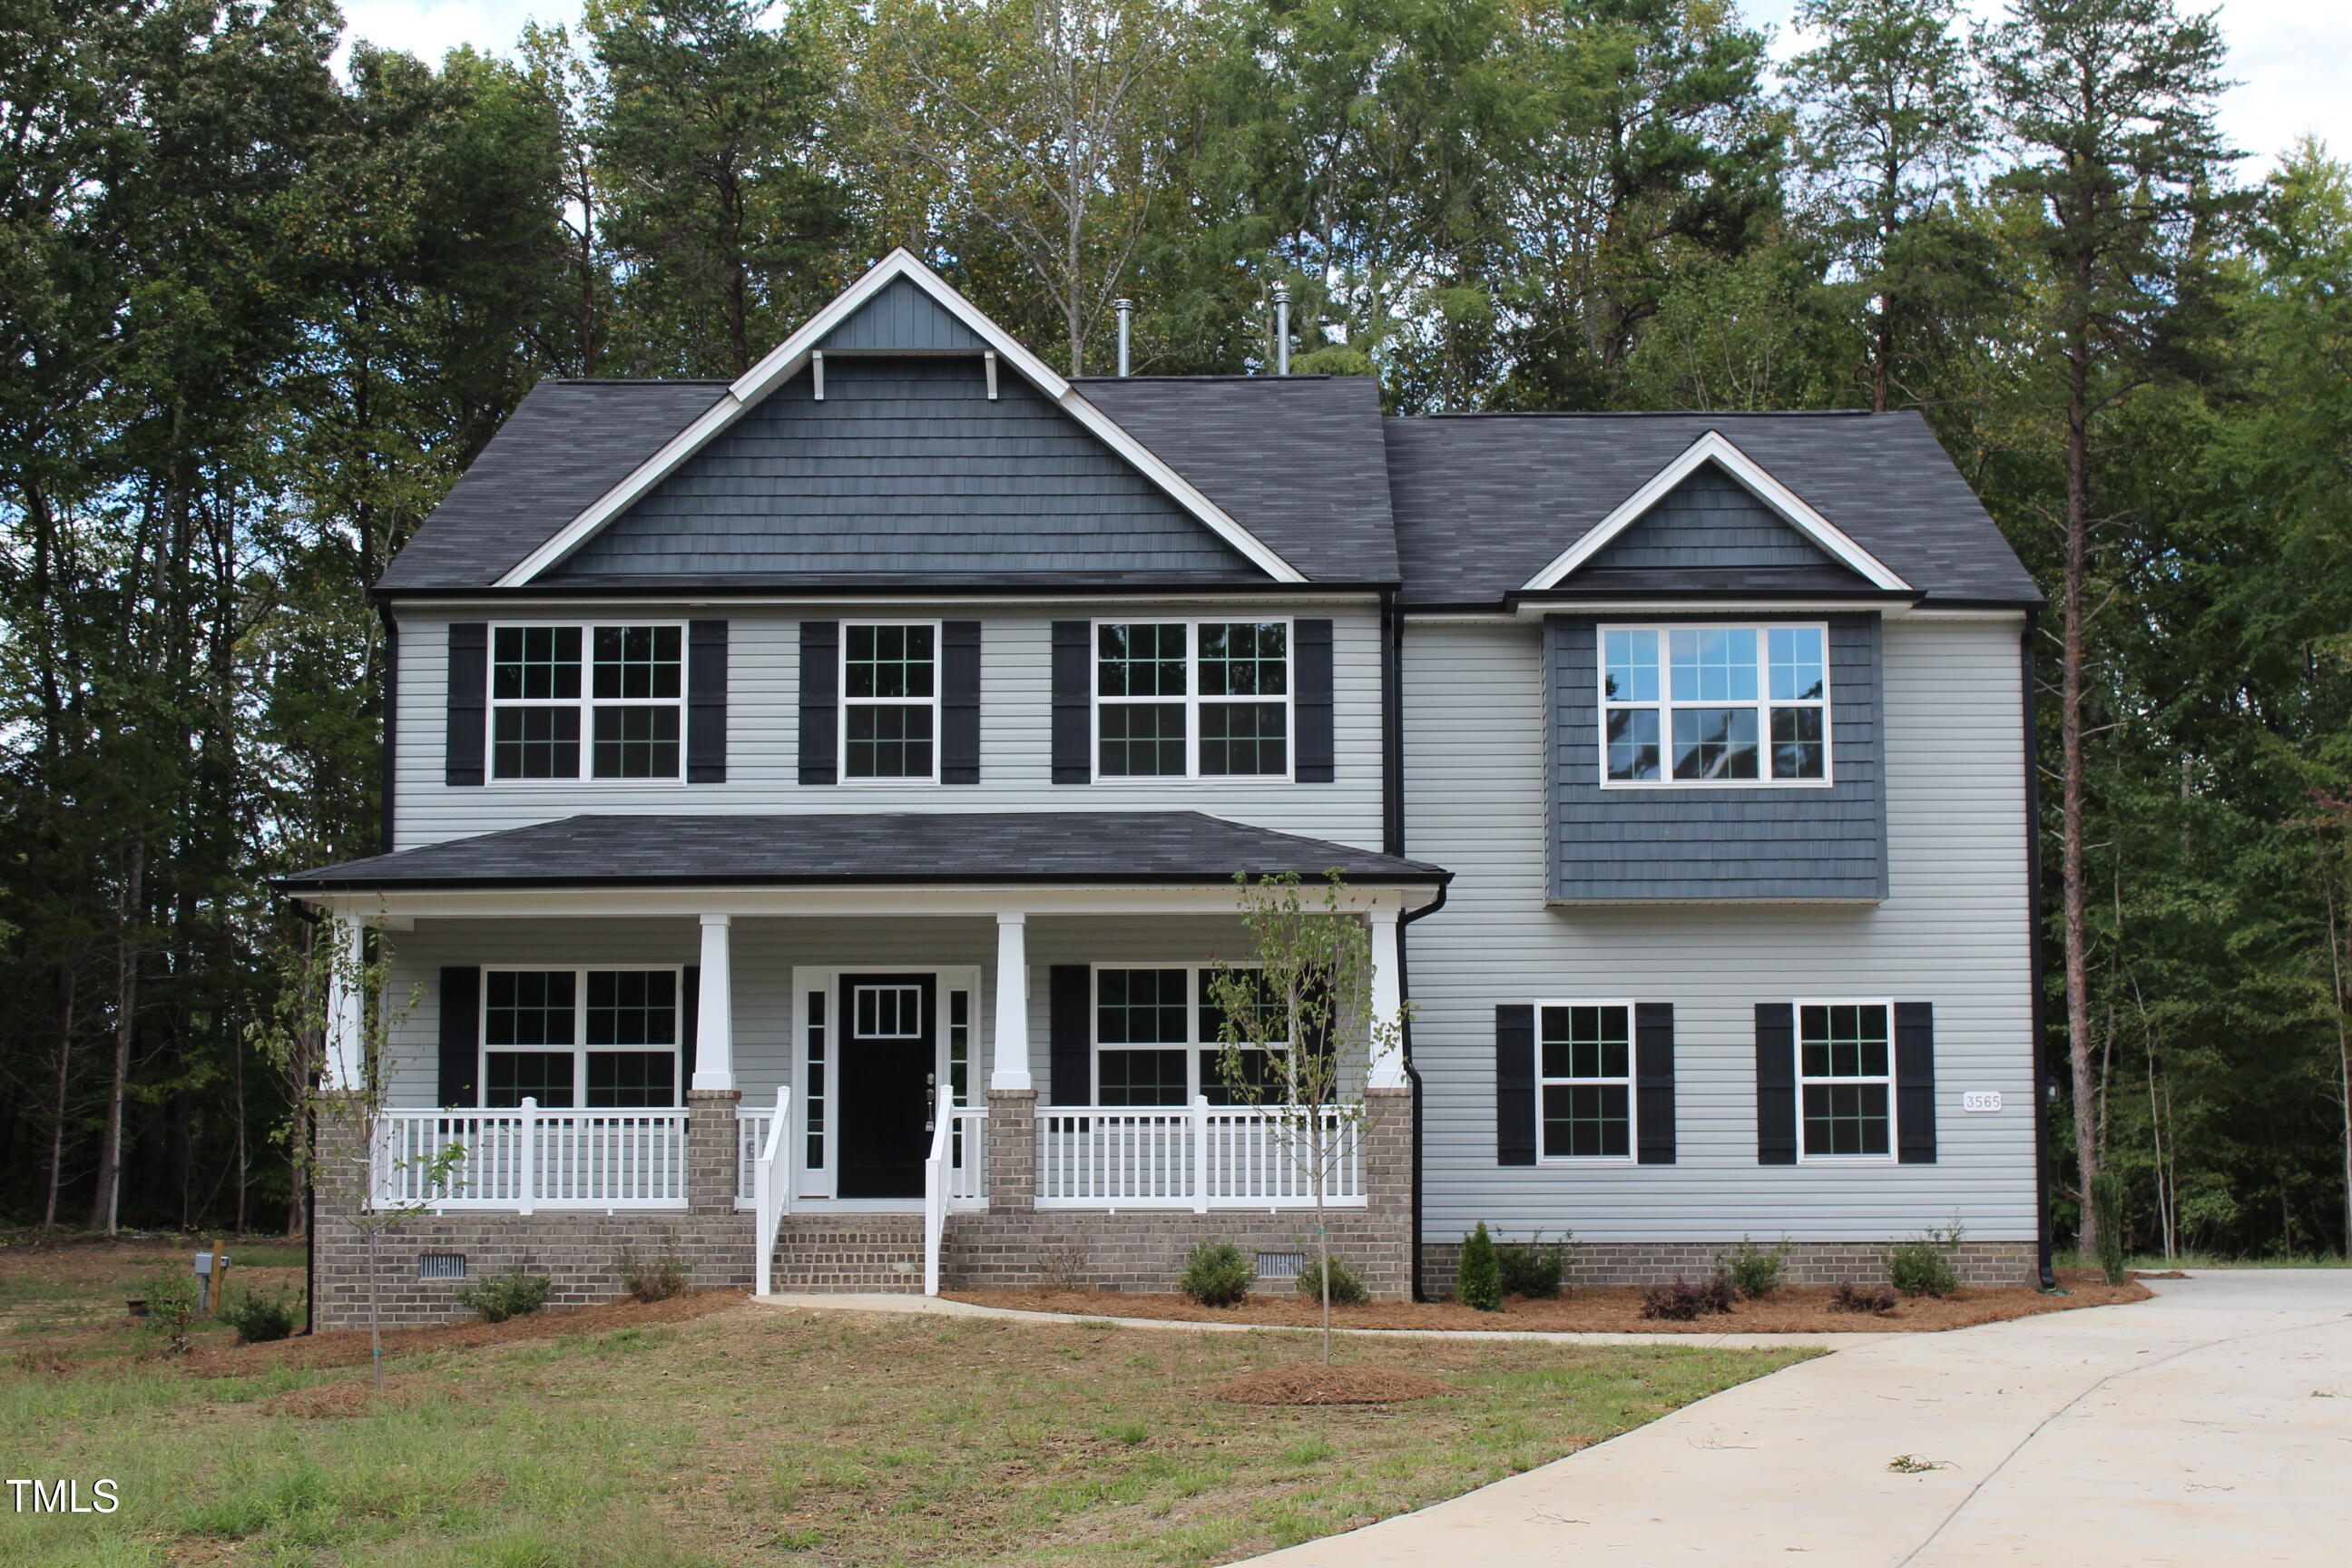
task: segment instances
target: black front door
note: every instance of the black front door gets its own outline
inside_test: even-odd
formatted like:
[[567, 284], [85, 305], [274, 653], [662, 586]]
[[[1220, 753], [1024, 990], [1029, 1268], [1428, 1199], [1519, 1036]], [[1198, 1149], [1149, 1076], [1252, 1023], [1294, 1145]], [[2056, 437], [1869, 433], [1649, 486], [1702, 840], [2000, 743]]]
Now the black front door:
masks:
[[929, 974], [843, 974], [839, 1005], [844, 1029], [838, 1061], [840, 1156], [836, 1194], [841, 1199], [922, 1197], [937, 1053], [935, 1044], [935, 977]]

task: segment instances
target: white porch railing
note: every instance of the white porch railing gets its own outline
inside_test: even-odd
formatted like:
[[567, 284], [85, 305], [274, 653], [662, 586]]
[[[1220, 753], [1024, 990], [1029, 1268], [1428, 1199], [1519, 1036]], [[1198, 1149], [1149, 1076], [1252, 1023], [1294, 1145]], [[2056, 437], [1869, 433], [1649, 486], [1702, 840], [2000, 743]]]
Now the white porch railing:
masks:
[[776, 1111], [770, 1108], [746, 1110], [739, 1107], [737, 1121], [739, 1154], [737, 1201], [739, 1207], [749, 1208], [755, 1205], [754, 1169], [766, 1149], [771, 1128], [775, 1122]]
[[934, 1297], [940, 1292], [941, 1258], [947, 1217], [953, 1208], [973, 1206], [985, 1200], [987, 1112], [977, 1108], [955, 1108], [934, 1121], [931, 1145], [925, 1163], [925, 1257], [924, 1294]]
[[[1038, 1110], [1035, 1204], [1041, 1208], [1142, 1209], [1285, 1208], [1312, 1205], [1314, 1185], [1304, 1143], [1308, 1131], [1299, 1122], [1285, 1127], [1281, 1113], [1244, 1107], [1214, 1107], [1202, 1100], [1192, 1106], [1143, 1109], [1049, 1107]], [[1361, 1207], [1366, 1202], [1359, 1125], [1336, 1110], [1325, 1112], [1326, 1205]]]
[[[542, 1110], [527, 1098], [513, 1110], [385, 1110], [376, 1116], [372, 1160], [373, 1201], [380, 1205], [416, 1203], [445, 1210], [683, 1209], [688, 1206], [687, 1111], [674, 1109]], [[465, 1155], [440, 1183], [428, 1180], [429, 1163], [452, 1144]]]
[[781, 1221], [791, 1202], [790, 1165], [782, 1156], [790, 1137], [789, 1087], [779, 1086], [774, 1110], [757, 1118], [765, 1124], [751, 1166], [751, 1193], [755, 1219], [755, 1295], [766, 1296], [772, 1293], [773, 1256]]

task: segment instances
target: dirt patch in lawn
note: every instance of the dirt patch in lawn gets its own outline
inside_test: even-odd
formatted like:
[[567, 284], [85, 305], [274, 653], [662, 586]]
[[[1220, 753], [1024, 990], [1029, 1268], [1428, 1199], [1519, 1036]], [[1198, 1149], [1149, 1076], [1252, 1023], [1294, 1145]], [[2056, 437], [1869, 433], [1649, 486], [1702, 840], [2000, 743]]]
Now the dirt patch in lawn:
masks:
[[1252, 1373], [1213, 1388], [1210, 1397], [1229, 1403], [1265, 1405], [1335, 1405], [1401, 1403], [1456, 1392], [1450, 1385], [1400, 1367], [1360, 1364], [1325, 1365], [1293, 1363]]
[[[492, 1325], [470, 1320], [451, 1324], [389, 1329], [382, 1333], [386, 1357], [583, 1334], [604, 1333], [625, 1328], [682, 1322], [724, 1310], [747, 1300], [741, 1291], [691, 1292], [659, 1302], [643, 1303], [625, 1299], [593, 1307], [547, 1310]], [[210, 1377], [247, 1375], [278, 1367], [310, 1370], [365, 1364], [370, 1357], [370, 1335], [363, 1330], [331, 1331], [271, 1342], [197, 1351], [183, 1363], [195, 1375]]]
[[384, 1389], [377, 1392], [370, 1382], [344, 1381], [292, 1390], [262, 1402], [260, 1408], [269, 1414], [311, 1418], [331, 1418], [356, 1416], [448, 1396], [452, 1391], [444, 1385], [414, 1377], [387, 1378]]
[[[1892, 1312], [1853, 1314], [1830, 1310], [1831, 1287], [1791, 1287], [1761, 1300], [1742, 1300], [1730, 1312], [1682, 1322], [1641, 1318], [1642, 1290], [1634, 1287], [1572, 1289], [1559, 1300], [1509, 1299], [1501, 1313], [1486, 1313], [1451, 1302], [1386, 1302], [1333, 1309], [1333, 1323], [1339, 1328], [1681, 1334], [1948, 1331], [2046, 1312], [2142, 1300], [2153, 1294], [2137, 1282], [2110, 1288], [2095, 1271], [2060, 1274], [2064, 1295], [2045, 1295], [2030, 1287], [1969, 1287], [1946, 1299], [1904, 1298]], [[1265, 1294], [1233, 1309], [1207, 1309], [1177, 1295], [1107, 1292], [1038, 1293], [1001, 1290], [947, 1291], [954, 1300], [1013, 1310], [1097, 1316], [1291, 1327], [1319, 1326], [1320, 1304], [1289, 1294]]]

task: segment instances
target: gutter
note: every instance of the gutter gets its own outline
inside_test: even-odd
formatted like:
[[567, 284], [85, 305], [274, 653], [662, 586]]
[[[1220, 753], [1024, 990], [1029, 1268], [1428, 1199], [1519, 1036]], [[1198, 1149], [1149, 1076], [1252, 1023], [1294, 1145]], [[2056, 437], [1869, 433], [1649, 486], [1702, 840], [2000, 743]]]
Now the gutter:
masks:
[[2024, 808], [2024, 837], [2029, 907], [2027, 927], [2030, 985], [2030, 1032], [2032, 1046], [2039, 1286], [2047, 1292], [2057, 1289], [2053, 1265], [2047, 1077], [2050, 1069], [2045, 1008], [2045, 966], [2042, 929], [2042, 891], [2039, 841], [2038, 710], [2033, 652], [2038, 628], [2038, 614], [2029, 608], [2021, 637], [2021, 665]]

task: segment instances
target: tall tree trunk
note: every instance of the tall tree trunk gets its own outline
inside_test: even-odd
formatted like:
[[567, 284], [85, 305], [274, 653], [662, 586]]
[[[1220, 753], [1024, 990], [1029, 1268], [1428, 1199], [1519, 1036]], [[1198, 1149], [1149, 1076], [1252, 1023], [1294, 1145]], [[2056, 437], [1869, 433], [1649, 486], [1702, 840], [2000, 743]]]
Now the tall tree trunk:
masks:
[[2065, 449], [2064, 562], [2062, 592], [2062, 886], [2064, 965], [2081, 1215], [2076, 1245], [2086, 1256], [2096, 1247], [2096, 1218], [2091, 1200], [2092, 1182], [2101, 1169], [2088, 995], [2087, 891], [2084, 863], [2086, 803], [2084, 709], [2084, 701], [2085, 595], [2089, 557], [2088, 406], [2089, 354], [2087, 307], [2091, 290], [2092, 259], [2086, 251], [2079, 256], [2075, 282], [2081, 305], [2068, 332]]
[[55, 1230], [62, 1178], [77, 975], [72, 965], [63, 966], [51, 1111], [51, 1140], [47, 1167], [46, 1199], [42, 1228], [46, 1231]]
[[104, 1131], [89, 1227], [111, 1235], [117, 1233], [124, 1111], [138, 995], [138, 951], [132, 933], [143, 906], [143, 870], [146, 847], [143, 837], [133, 837], [129, 848], [118, 935], [117, 1009], [114, 1057]]

